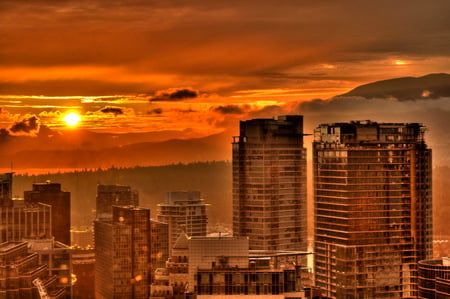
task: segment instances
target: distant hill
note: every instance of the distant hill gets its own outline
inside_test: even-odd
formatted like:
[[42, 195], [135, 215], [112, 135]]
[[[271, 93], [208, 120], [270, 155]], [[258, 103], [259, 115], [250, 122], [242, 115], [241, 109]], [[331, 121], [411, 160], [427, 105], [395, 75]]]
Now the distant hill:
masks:
[[12, 162], [15, 168], [99, 168], [97, 167], [106, 168], [113, 166], [118, 167], [164, 165], [174, 163], [188, 163], [200, 161], [225, 160], [231, 160], [231, 149], [229, 137], [225, 134], [217, 134], [201, 138], [183, 139], [175, 139], [159, 142], [142, 142], [106, 148], [97, 149], [81, 148], [58, 150], [54, 149], [45, 149], [41, 150], [35, 149], [23, 150], [16, 152], [11, 152], [5, 151], [0, 162], [0, 168], [8, 168]]
[[420, 77], [405, 77], [379, 81], [359, 86], [347, 93], [341, 95], [338, 97], [349, 97], [351, 96], [367, 98], [389, 98], [393, 97], [401, 101], [420, 99], [434, 99], [442, 97], [450, 97], [450, 74], [442, 73], [432, 74]]

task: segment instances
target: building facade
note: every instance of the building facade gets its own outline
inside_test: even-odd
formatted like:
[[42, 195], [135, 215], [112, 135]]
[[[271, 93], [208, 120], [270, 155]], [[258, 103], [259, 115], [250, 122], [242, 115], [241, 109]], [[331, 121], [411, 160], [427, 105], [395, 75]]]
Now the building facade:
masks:
[[114, 206], [112, 211], [113, 215], [112, 220], [98, 220], [94, 222], [95, 238], [95, 290], [97, 299], [126, 298], [143, 299], [149, 296], [151, 252], [151, 246], [150, 242], [151, 238], [150, 213], [149, 209], [126, 206]]
[[167, 223], [162, 222], [152, 219], [151, 220], [151, 261], [152, 269], [154, 270], [158, 268], [164, 268], [167, 260], [169, 256], [169, 227]]
[[33, 203], [26, 203], [22, 200], [11, 200], [12, 206], [0, 207], [0, 243], [10, 241], [21, 241], [24, 239], [31, 239], [52, 238], [52, 233], [51, 219], [52, 213], [52, 206], [40, 203], [35, 204]]
[[415, 123], [379, 123], [366, 121], [345, 123], [323, 124], [315, 129], [313, 148], [315, 216], [315, 267], [316, 285], [325, 291], [325, 295], [334, 298], [416, 298], [418, 280], [417, 261], [432, 257], [431, 160], [431, 151], [423, 140], [424, 129], [422, 125]]
[[155, 280], [152, 284], [151, 298], [186, 298], [190, 296], [194, 298], [241, 298], [245, 297], [252, 298], [305, 298], [304, 286], [302, 282], [302, 269], [300, 262], [306, 252], [284, 251], [275, 252], [249, 251], [249, 239], [245, 237], [189, 237], [185, 235], [180, 235], [173, 248], [172, 254], [166, 265], [168, 267], [156, 271]]
[[206, 236], [208, 219], [207, 217], [206, 210], [208, 205], [204, 203], [199, 191], [175, 191], [171, 192], [167, 192], [165, 202], [158, 205], [159, 209], [159, 213], [157, 216], [158, 221], [163, 222], [168, 224], [169, 234], [169, 251], [171, 251], [173, 246], [179, 235], [185, 233], [190, 236]]
[[306, 150], [303, 146], [303, 116], [297, 115], [295, 116], [281, 116], [276, 119], [256, 119], [240, 122], [240, 135], [233, 138], [233, 233], [237, 236], [249, 236], [251, 250], [307, 250], [306, 204]]
[[70, 192], [62, 191], [61, 188], [61, 184], [57, 183], [45, 182], [47, 183], [37, 183], [32, 185], [32, 191], [24, 191], [24, 199], [27, 204], [32, 204], [43, 203], [52, 207], [52, 215], [51, 219], [52, 227], [52, 232], [55, 240], [67, 245], [71, 245], [71, 236], [70, 232], [71, 220], [71, 199]]
[[8, 207], [12, 206], [12, 189], [13, 173], [2, 173], [4, 174], [0, 174], [0, 207]]
[[423, 299], [439, 299], [450, 298], [450, 258], [444, 257], [440, 259], [426, 260], [421, 261], [418, 263], [419, 271], [419, 294], [418, 298]]
[[103, 185], [99, 184], [97, 187], [96, 210], [96, 218], [100, 220], [111, 219], [112, 215], [112, 208], [115, 204], [115, 206], [139, 206], [139, 196], [137, 190], [132, 190], [130, 186], [118, 185]]
[[74, 276], [74, 282], [72, 288], [72, 299], [95, 299], [95, 253], [94, 249], [72, 249], [71, 254], [72, 272]]

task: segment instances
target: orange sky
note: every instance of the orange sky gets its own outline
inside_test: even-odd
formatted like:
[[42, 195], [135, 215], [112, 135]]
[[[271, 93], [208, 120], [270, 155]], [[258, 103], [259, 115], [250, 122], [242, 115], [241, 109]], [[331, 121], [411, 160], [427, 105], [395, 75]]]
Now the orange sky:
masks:
[[[121, 133], [192, 129], [190, 137], [207, 135], [236, 128], [239, 119], [297, 112], [297, 103], [319, 98], [329, 99], [363, 83], [402, 76], [419, 76], [435, 72], [447, 72], [450, 68], [449, 50], [450, 30], [450, 1], [281, 1], [146, 1], [142, 0], [124, 1], [63, 1], [45, 0], [37, 2], [6, 0], [0, 3], [0, 128], [8, 128], [13, 124], [36, 115], [40, 124], [55, 129], [67, 129], [61, 117], [73, 110], [83, 117], [78, 127], [91, 130]], [[196, 95], [189, 97], [169, 97], [178, 90], [192, 91]], [[151, 100], [159, 94], [167, 95], [158, 100]]]

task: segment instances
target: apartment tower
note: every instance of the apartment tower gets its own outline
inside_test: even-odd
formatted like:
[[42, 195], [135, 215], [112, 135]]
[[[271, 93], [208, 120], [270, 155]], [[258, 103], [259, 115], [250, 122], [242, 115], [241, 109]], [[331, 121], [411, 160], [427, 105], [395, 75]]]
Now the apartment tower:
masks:
[[328, 124], [319, 125], [314, 132], [313, 154], [315, 213], [315, 267], [316, 285], [324, 290], [326, 296], [333, 298], [416, 298], [418, 281], [417, 262], [432, 257], [431, 160], [431, 152], [423, 139], [424, 127], [417, 123], [378, 123], [369, 121]]
[[303, 146], [303, 116], [299, 115], [291, 116], [281, 116], [276, 119], [256, 119], [240, 122], [240, 135], [234, 137], [232, 146], [233, 152], [233, 231], [235, 236], [248, 236], [250, 249], [255, 250], [307, 250], [306, 211], [306, 150]]
[[199, 191], [174, 191], [166, 193], [166, 198], [164, 203], [158, 204], [159, 209], [159, 213], [157, 216], [158, 221], [163, 222], [168, 224], [169, 244], [169, 252], [171, 252], [172, 248], [180, 234], [185, 233], [190, 236], [206, 236], [208, 219], [207, 217], [206, 210], [208, 204], [205, 204]]
[[151, 235], [150, 213], [149, 209], [130, 206], [113, 206], [112, 215], [112, 220], [98, 220], [94, 222], [95, 238], [95, 298], [99, 299], [120, 298], [148, 298], [149, 294], [150, 277], [151, 247], [150, 241]]

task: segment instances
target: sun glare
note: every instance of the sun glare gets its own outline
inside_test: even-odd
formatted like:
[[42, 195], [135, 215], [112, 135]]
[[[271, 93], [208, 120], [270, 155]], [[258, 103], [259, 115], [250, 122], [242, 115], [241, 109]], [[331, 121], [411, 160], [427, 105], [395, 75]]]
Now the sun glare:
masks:
[[71, 112], [63, 117], [64, 122], [69, 126], [73, 127], [78, 125], [78, 124], [81, 120], [81, 119], [80, 115], [74, 112]]

